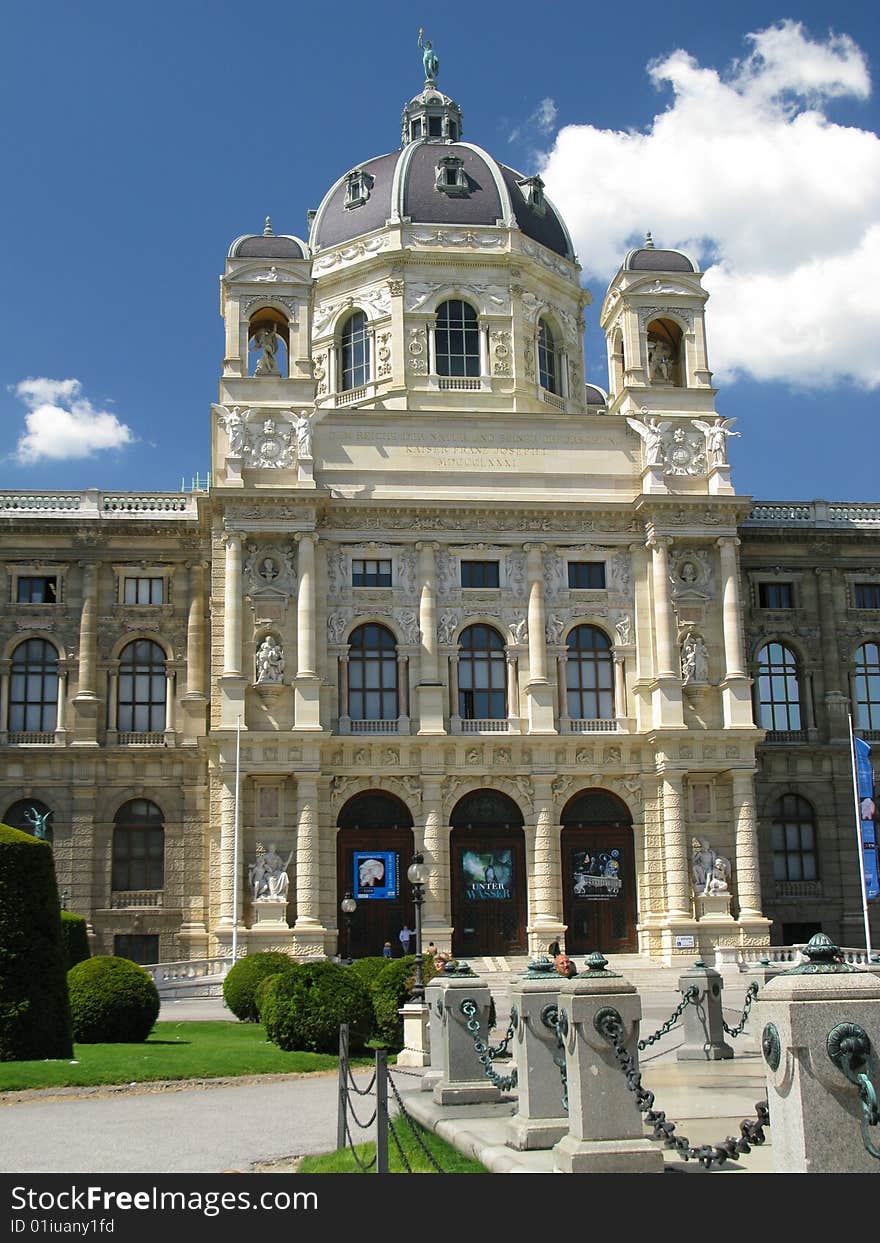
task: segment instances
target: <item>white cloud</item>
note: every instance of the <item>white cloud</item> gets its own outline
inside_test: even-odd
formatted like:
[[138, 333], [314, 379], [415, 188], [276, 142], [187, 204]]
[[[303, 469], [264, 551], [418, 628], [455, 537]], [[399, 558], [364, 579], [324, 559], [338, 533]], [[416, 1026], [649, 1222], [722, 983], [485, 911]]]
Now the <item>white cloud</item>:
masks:
[[557, 117], [558, 110], [554, 100], [546, 96], [529, 115], [523, 123], [512, 130], [508, 136], [508, 142], [513, 143], [518, 142], [533, 134], [545, 137], [550, 134]]
[[822, 107], [831, 98], [866, 99], [871, 90], [865, 55], [846, 34], [813, 41], [800, 23], [786, 21], [747, 36], [751, 52], [724, 72], [700, 66], [685, 50], [678, 50], [647, 68], [657, 88], [672, 87], [673, 101], [644, 131], [619, 132], [577, 124], [561, 128], [541, 167], [549, 193], [568, 222], [587, 277], [609, 279], [630, 247], [650, 228], [658, 246], [680, 247], [693, 253], [706, 268], [705, 284], [713, 296], [708, 315], [710, 362], [719, 378], [737, 372], [813, 385], [829, 385], [843, 378], [871, 387], [880, 384], [877, 359], [868, 344], [876, 337], [880, 312], [877, 221], [880, 210], [880, 139], [873, 132], [830, 122]]
[[21, 465], [30, 465], [46, 459], [65, 460], [90, 457], [103, 450], [120, 448], [134, 442], [136, 438], [129, 427], [110, 412], [95, 409], [89, 400], [81, 395], [82, 387], [77, 379], [55, 380], [44, 377], [33, 377], [20, 382], [12, 389], [29, 410], [24, 419], [26, 430], [19, 439], [13, 456]]

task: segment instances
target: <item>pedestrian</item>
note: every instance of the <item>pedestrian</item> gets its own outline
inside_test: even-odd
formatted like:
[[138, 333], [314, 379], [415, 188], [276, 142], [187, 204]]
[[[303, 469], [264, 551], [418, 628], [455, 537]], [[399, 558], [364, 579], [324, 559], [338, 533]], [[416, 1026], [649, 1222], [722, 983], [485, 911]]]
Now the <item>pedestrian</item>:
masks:
[[399, 940], [401, 944], [403, 957], [409, 954], [409, 946], [412, 933], [407, 924], [404, 924], [399, 934]]
[[389, 959], [392, 958], [392, 947], [391, 942], [386, 940], [383, 947], [382, 954], [383, 958]]
[[437, 955], [437, 950], [435, 944], [431, 941], [430, 941], [425, 952], [429, 955], [433, 957]]

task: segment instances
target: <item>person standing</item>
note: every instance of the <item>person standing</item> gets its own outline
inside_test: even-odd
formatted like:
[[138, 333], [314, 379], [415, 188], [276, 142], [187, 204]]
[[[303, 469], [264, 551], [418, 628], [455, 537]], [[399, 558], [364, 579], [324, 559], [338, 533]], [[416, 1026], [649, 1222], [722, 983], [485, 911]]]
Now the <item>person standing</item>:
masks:
[[401, 944], [403, 957], [404, 956], [408, 955], [411, 936], [412, 936], [412, 932], [406, 923], [399, 932], [399, 940]]
[[382, 953], [383, 958], [388, 959], [392, 959], [392, 946], [390, 941], [385, 941], [383, 948]]

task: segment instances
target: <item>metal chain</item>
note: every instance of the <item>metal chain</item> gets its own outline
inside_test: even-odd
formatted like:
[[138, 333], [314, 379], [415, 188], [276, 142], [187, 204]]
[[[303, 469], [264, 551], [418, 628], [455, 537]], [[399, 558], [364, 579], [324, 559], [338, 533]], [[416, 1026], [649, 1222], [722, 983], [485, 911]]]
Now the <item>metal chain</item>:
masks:
[[424, 1142], [423, 1136], [406, 1109], [390, 1072], [387, 1079], [391, 1085], [394, 1097], [402, 1115], [406, 1121], [412, 1134], [429, 1162], [437, 1173], [445, 1173]]
[[696, 1159], [703, 1168], [711, 1169], [713, 1165], [723, 1165], [728, 1159], [735, 1160], [765, 1142], [764, 1129], [770, 1122], [767, 1101], [755, 1103], [756, 1120], [745, 1119], [740, 1124], [740, 1139], [729, 1137], [717, 1145], [691, 1146], [686, 1137], [675, 1135], [676, 1124], [668, 1120], [664, 1112], [653, 1110], [654, 1094], [642, 1086], [642, 1076], [635, 1068], [633, 1057], [625, 1047], [623, 1022], [618, 1012], [610, 1008], [599, 1012], [595, 1020], [596, 1029], [612, 1046], [619, 1066], [625, 1076], [627, 1088], [634, 1094], [637, 1107], [653, 1130], [652, 1138], [664, 1141], [666, 1147], [676, 1149], [685, 1161]]
[[487, 1077], [499, 1090], [506, 1091], [516, 1086], [518, 1079], [516, 1067], [508, 1076], [499, 1076], [493, 1068], [492, 1063], [494, 1059], [507, 1053], [507, 1049], [515, 1031], [516, 1023], [513, 1014], [505, 1038], [494, 1050], [481, 1038], [476, 1003], [470, 999], [465, 999], [460, 1006], [461, 1013], [465, 1016], [467, 1029], [473, 1038], [475, 1051]]
[[644, 1050], [669, 1032], [675, 1025], [689, 1004], [696, 1004], [699, 994], [698, 986], [690, 986], [684, 994], [681, 1002], [666, 1021], [650, 1036], [639, 1041], [637, 1046], [640, 1052]]
[[347, 1103], [348, 1112], [359, 1129], [365, 1130], [372, 1126], [376, 1119], [378, 1106], [374, 1107], [373, 1113], [364, 1123], [359, 1119], [350, 1100]]
[[349, 1149], [356, 1164], [362, 1173], [368, 1172], [376, 1163], [377, 1159], [377, 1152], [374, 1152], [373, 1157], [367, 1162], [362, 1161], [358, 1156], [356, 1152], [354, 1142], [350, 1130], [347, 1115], [344, 1122], [345, 1129], [345, 1133]]
[[863, 1068], [871, 1051], [871, 1041], [866, 1031], [857, 1024], [843, 1023], [838, 1025], [829, 1032], [827, 1043], [827, 1051], [830, 1058], [849, 1081], [857, 1087], [861, 1108], [861, 1132], [864, 1146], [869, 1155], [880, 1160], [880, 1150], [873, 1143], [868, 1131], [869, 1127], [880, 1125], [880, 1111], [876, 1089]]
[[564, 1111], [568, 1112], [567, 1067], [564, 1038], [565, 1032], [558, 1007], [554, 1005], [549, 1005], [541, 1012], [541, 1019], [544, 1026], [555, 1033], [556, 1041], [556, 1048], [552, 1055], [553, 1062], [559, 1068], [562, 1084], [562, 1095], [561, 1100]]
[[759, 987], [758, 983], [753, 981], [748, 987], [743, 1010], [741, 1020], [737, 1026], [733, 1028], [729, 1027], [722, 1017], [723, 1028], [726, 1034], [731, 1038], [735, 1038], [742, 1034], [747, 1022], [751, 1007], [759, 991]]
[[399, 1156], [406, 1173], [413, 1173], [412, 1168], [406, 1156], [399, 1138], [394, 1127], [393, 1121], [389, 1118], [388, 1122], [389, 1132], [393, 1139]]
[[877, 1095], [873, 1085], [868, 1076], [860, 1072], [857, 1077], [857, 1083], [862, 1110], [861, 1127], [862, 1138], [866, 1150], [872, 1157], [880, 1159], [880, 1150], [874, 1145], [868, 1132], [868, 1127], [880, 1125], [880, 1110]]

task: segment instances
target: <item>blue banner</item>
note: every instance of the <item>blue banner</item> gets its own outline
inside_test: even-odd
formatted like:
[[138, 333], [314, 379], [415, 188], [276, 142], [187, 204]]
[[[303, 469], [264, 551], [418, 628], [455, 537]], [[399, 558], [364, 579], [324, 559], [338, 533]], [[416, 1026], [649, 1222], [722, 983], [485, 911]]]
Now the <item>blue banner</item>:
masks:
[[854, 740], [856, 756], [856, 770], [859, 805], [861, 842], [865, 879], [866, 898], [870, 900], [880, 897], [880, 880], [878, 870], [874, 819], [876, 810], [874, 798], [874, 777], [870, 757], [870, 746], [857, 736]]

